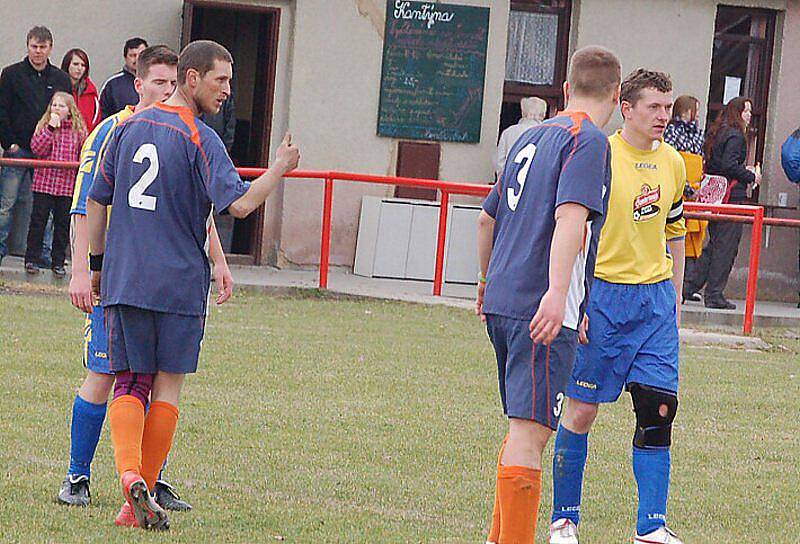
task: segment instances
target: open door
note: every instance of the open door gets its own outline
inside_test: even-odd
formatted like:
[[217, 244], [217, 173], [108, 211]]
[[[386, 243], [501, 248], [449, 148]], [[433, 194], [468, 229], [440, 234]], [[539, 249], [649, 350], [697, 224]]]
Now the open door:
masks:
[[[236, 166], [267, 167], [269, 157], [277, 56], [280, 9], [218, 0], [185, 0], [183, 8], [182, 47], [193, 40], [210, 39], [224, 45], [234, 57], [234, 77], [231, 90], [235, 104], [236, 127], [230, 154]], [[231, 262], [239, 264], [262, 264], [262, 241], [264, 233], [264, 205], [247, 219], [239, 220], [229, 216], [216, 216], [216, 221], [223, 247]]]

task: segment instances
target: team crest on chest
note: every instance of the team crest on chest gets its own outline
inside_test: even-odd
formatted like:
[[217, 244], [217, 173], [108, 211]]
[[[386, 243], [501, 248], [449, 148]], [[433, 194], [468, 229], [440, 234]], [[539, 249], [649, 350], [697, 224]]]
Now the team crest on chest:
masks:
[[660, 184], [653, 188], [648, 184], [644, 183], [641, 188], [641, 193], [633, 200], [633, 218], [635, 222], [645, 222], [657, 216], [660, 210], [657, 204], [661, 198], [660, 191]]

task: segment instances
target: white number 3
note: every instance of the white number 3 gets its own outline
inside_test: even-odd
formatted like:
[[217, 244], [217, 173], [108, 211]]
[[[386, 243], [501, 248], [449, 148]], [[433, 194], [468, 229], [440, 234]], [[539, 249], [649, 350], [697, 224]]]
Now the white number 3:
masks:
[[155, 211], [157, 202], [157, 197], [144, 194], [145, 190], [154, 182], [158, 174], [159, 168], [159, 163], [157, 149], [155, 144], [147, 143], [140, 146], [133, 157], [134, 162], [140, 164], [146, 159], [149, 161], [149, 166], [136, 183], [130, 189], [128, 195], [128, 203], [130, 207], [142, 209], [149, 211]]
[[516, 192], [511, 186], [507, 190], [507, 197], [508, 205], [512, 212], [516, 210], [517, 205], [520, 199], [524, 188], [531, 163], [536, 151], [536, 146], [531, 143], [523, 148], [514, 158], [514, 163], [519, 164], [526, 162], [519, 170], [517, 174], [517, 181], [519, 185], [519, 192]]

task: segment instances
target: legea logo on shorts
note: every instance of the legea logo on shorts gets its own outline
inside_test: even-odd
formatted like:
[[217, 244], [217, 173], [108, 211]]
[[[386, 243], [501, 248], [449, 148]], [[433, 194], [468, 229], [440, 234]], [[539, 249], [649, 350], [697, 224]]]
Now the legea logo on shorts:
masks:
[[96, 351], [95, 350], [94, 355], [96, 358], [107, 359], [107, 354], [104, 352]]
[[575, 384], [581, 387], [592, 390], [596, 390], [597, 389], [597, 385], [589, 382], [579, 380], [575, 382], [577, 383]]

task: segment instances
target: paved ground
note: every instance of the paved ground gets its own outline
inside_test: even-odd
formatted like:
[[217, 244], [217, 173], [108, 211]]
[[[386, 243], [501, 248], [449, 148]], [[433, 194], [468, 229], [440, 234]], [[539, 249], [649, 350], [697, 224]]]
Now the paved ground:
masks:
[[[368, 278], [358, 276], [341, 269], [332, 269], [329, 275], [328, 287], [330, 291], [349, 295], [398, 300], [427, 304], [441, 304], [464, 308], [473, 308], [474, 285], [446, 284], [443, 288], [443, 297], [432, 296], [432, 282]], [[313, 289], [318, 287], [318, 270], [277, 269], [271, 267], [231, 266], [237, 288], [270, 292], [283, 291], [291, 289]], [[744, 316], [744, 301], [734, 301], [738, 308], [732, 311], [708, 309], [699, 303], [690, 303], [683, 306], [683, 325], [720, 329], [734, 333], [741, 330]], [[787, 327], [800, 329], [800, 310], [795, 305], [784, 303], [758, 302], [755, 309], [754, 324], [756, 331], [760, 327]], [[34, 276], [27, 275], [23, 268], [22, 258], [17, 257], [7, 257], [0, 267], [0, 279], [68, 285], [68, 279], [56, 280], [50, 271], [43, 271]]]

